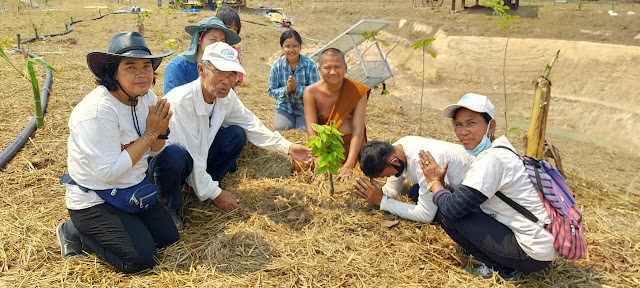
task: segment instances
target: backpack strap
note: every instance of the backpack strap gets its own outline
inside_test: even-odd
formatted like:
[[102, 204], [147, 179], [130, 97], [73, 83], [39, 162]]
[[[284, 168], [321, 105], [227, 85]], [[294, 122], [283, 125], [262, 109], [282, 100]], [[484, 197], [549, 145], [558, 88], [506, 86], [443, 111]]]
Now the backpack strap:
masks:
[[497, 146], [493, 148], [500, 148], [505, 149], [510, 151], [520, 158], [523, 162], [524, 164], [528, 164], [532, 166], [533, 166], [537, 183], [536, 188], [542, 193], [544, 192], [543, 189], [541, 181], [540, 174], [538, 169], [542, 167], [542, 166], [538, 160], [533, 158], [526, 157], [522, 157], [519, 155], [513, 150], [506, 146], [500, 145]]
[[493, 147], [495, 148], [499, 148], [504, 149], [510, 151], [516, 155], [516, 156], [520, 157], [520, 155], [518, 155], [515, 151], [510, 148], [506, 146], [500, 145]]
[[61, 184], [65, 184], [76, 185], [80, 190], [84, 192], [89, 192], [87, 191], [91, 190], [83, 186], [79, 185], [71, 178], [69, 174], [63, 174], [61, 178], [59, 183]]
[[[535, 223], [536, 223], [540, 220], [536, 216], [527, 209], [502, 193], [501, 191], [496, 191], [495, 195], [511, 207], [527, 218]], [[536, 161], [529, 161], [529, 159], [524, 159], [519, 156], [516, 152], [507, 146], [500, 145], [493, 148], [499, 148], [504, 149], [510, 151], [520, 158], [525, 163], [531, 164], [534, 168], [536, 178], [537, 182], [537, 188], [542, 192], [543, 190], [538, 169], [541, 165]]]
[[527, 209], [511, 199], [500, 191], [496, 191], [495, 195], [511, 207], [527, 218], [535, 223], [537, 223], [539, 220], [536, 216]]

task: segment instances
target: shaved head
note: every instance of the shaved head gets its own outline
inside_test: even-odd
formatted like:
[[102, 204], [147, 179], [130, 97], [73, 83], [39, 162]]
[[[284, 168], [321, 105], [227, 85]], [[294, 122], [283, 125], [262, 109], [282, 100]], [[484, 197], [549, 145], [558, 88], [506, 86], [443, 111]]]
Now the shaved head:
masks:
[[344, 54], [339, 50], [335, 48], [327, 48], [321, 52], [319, 59], [319, 64], [322, 65], [322, 61], [324, 57], [333, 56], [338, 56], [341, 58], [342, 62], [345, 66], [346, 68], [346, 63]]

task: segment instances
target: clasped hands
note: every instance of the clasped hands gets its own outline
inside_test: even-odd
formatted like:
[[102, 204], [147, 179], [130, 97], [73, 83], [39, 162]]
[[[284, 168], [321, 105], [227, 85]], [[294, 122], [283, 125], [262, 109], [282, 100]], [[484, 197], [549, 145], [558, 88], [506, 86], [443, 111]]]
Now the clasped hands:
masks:
[[296, 91], [297, 87], [297, 82], [293, 76], [289, 76], [287, 81], [286, 88], [286, 89], [288, 93], [292, 93], [292, 92]]
[[[425, 152], [423, 149], [420, 153], [420, 159], [419, 163], [426, 181], [431, 184], [432, 183], [441, 186], [434, 186], [437, 188], [444, 189], [444, 178], [448, 169], [449, 161], [446, 162], [443, 167], [440, 167], [429, 151]], [[361, 197], [367, 200], [368, 203], [379, 206], [383, 197], [383, 192], [380, 184], [375, 179], [364, 177], [358, 177], [355, 182], [354, 187], [355, 193]]]
[[[440, 189], [444, 188], [444, 178], [448, 169], [449, 161], [445, 162], [445, 164], [441, 168], [431, 154], [430, 152], [426, 152], [422, 149], [419, 154], [420, 158], [419, 163], [426, 182], [428, 183], [428, 188], [433, 191], [433, 190], [437, 191]], [[432, 189], [432, 187], [436, 187], [436, 189]]]

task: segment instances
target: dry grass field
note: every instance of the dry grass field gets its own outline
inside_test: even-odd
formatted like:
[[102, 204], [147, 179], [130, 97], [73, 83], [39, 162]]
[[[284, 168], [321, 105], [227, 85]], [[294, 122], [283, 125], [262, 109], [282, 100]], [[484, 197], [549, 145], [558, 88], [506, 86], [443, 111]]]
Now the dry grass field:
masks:
[[[69, 35], [42, 39], [26, 45], [26, 49], [41, 56], [56, 69], [44, 128], [38, 130], [19, 153], [0, 173], [0, 287], [640, 287], [640, 180], [632, 183], [640, 171], [639, 150], [640, 92], [640, 4], [617, 3], [617, 16], [609, 16], [610, 2], [588, 2], [578, 11], [577, 3], [559, 4], [522, 1], [521, 15], [510, 46], [507, 67], [509, 125], [524, 128], [507, 133], [520, 152], [532, 101], [534, 80], [557, 49], [563, 51], [551, 77], [553, 87], [549, 139], [560, 148], [569, 184], [583, 210], [588, 250], [587, 258], [575, 262], [556, 260], [548, 269], [527, 275], [520, 281], [506, 283], [499, 277], [481, 279], [461, 272], [467, 260], [438, 225], [409, 222], [370, 206], [353, 195], [351, 182], [337, 182], [335, 197], [329, 197], [328, 180], [308, 174], [290, 174], [288, 157], [247, 145], [239, 158], [239, 171], [226, 177], [221, 185], [236, 195], [245, 211], [225, 213], [215, 208], [212, 201], [201, 202], [187, 194], [182, 212], [186, 227], [177, 243], [159, 252], [155, 269], [130, 276], [116, 272], [100, 258], [62, 260], [55, 232], [56, 224], [68, 218], [60, 176], [66, 172], [67, 120], [74, 106], [96, 85], [86, 65], [86, 53], [106, 50], [109, 37], [117, 32], [136, 29], [136, 15], [109, 15], [99, 20], [76, 23]], [[309, 0], [283, 11], [297, 19], [292, 26], [304, 36], [327, 42], [362, 18], [393, 20], [379, 37], [399, 41], [400, 46], [388, 57], [398, 84], [386, 96], [374, 89], [367, 110], [368, 138], [393, 142], [404, 135], [417, 135], [457, 142], [450, 123], [441, 116], [440, 108], [471, 90], [489, 95], [501, 116], [504, 109], [501, 75], [505, 32], [497, 26], [497, 20], [485, 9], [475, 8], [449, 15], [450, 2], [438, 8], [411, 7], [410, 1], [331, 1]], [[146, 40], [154, 54], [167, 49], [167, 41], [172, 40], [178, 53], [186, 49], [190, 40], [183, 28], [214, 12], [188, 13], [157, 7], [154, 0], [132, 0], [130, 4], [99, 0], [38, 1], [39, 8], [18, 8], [17, 1], [0, 0], [0, 33], [0, 40], [33, 37], [33, 24], [44, 34], [61, 32], [70, 19], [87, 19], [134, 5], [153, 11], [144, 23]], [[248, 74], [238, 92], [240, 99], [272, 129], [274, 101], [266, 92], [270, 65], [280, 54], [279, 34], [264, 17], [244, 8], [240, 18], [265, 25], [242, 22], [241, 45]], [[29, 83], [4, 61], [0, 62], [0, 149], [6, 148], [27, 123], [34, 111]], [[420, 112], [421, 55], [407, 47], [410, 43], [435, 35], [438, 58], [426, 60], [425, 107]], [[298, 131], [286, 131], [282, 134], [296, 143], [304, 143], [305, 135]], [[310, 54], [323, 45], [317, 41], [304, 40], [303, 53]], [[284, 1], [252, 1], [249, 6], [283, 7]], [[158, 83], [152, 89], [161, 96], [165, 60], [158, 70]], [[392, 228], [384, 227], [383, 220], [401, 220]], [[21, 56], [12, 52], [11, 61], [22, 66]], [[498, 118], [498, 126], [504, 134], [504, 118]], [[85, 6], [107, 6], [100, 11]], [[424, 129], [418, 131], [420, 118]]]

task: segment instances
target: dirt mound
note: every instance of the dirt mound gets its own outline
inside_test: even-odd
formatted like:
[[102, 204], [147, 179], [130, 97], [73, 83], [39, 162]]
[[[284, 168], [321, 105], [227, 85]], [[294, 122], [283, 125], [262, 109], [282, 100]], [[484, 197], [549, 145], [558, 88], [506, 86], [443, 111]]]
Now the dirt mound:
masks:
[[[557, 50], [561, 51], [550, 77], [553, 84], [549, 126], [565, 136], [578, 138], [577, 140], [598, 143], [640, 154], [640, 140], [636, 136], [640, 131], [636, 123], [640, 122], [640, 67], [640, 47], [578, 41], [516, 38], [509, 41], [506, 68], [509, 119], [514, 121], [510, 126], [519, 126], [526, 129], [532, 105], [533, 89], [532, 81], [541, 75], [546, 64]], [[432, 108], [441, 109], [445, 105], [457, 100], [464, 93], [472, 91], [488, 95], [496, 105], [498, 110], [503, 110], [502, 67], [506, 37], [450, 36], [441, 30], [435, 33], [433, 48], [437, 53], [437, 59], [432, 59], [427, 54], [425, 76], [428, 91], [426, 101]], [[384, 38], [400, 41], [400, 45], [389, 56], [392, 69], [397, 76], [401, 94], [405, 93], [408, 100], [414, 99], [421, 83], [422, 63], [418, 60], [421, 53], [410, 48], [409, 40], [387, 33], [381, 33]], [[403, 28], [424, 31], [425, 25], [414, 23]]]

